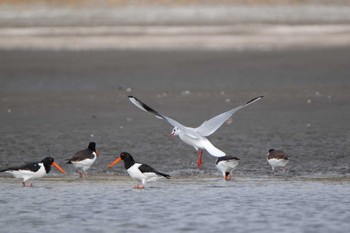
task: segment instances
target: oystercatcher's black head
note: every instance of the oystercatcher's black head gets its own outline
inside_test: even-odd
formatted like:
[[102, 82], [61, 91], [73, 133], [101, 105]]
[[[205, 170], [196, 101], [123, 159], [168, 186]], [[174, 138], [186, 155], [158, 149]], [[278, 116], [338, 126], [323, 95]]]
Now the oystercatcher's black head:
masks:
[[88, 146], [88, 149], [96, 153], [96, 156], [99, 156], [99, 153], [96, 149], [96, 143], [94, 142], [90, 142]]
[[135, 164], [135, 162], [132, 156], [127, 152], [122, 152], [119, 157], [120, 158], [118, 158], [110, 164], [109, 163], [108, 167], [112, 167], [118, 163], [122, 160], [124, 161], [125, 168], [127, 169], [133, 165]]
[[274, 151], [274, 149], [270, 149], [269, 152], [269, 153]]
[[135, 164], [135, 162], [132, 156], [127, 152], [123, 152], [120, 154], [120, 158], [124, 161], [125, 168], [128, 169]]
[[88, 150], [89, 149], [93, 151], [96, 152], [96, 143], [94, 142], [90, 142], [88, 146]]
[[51, 157], [47, 157], [41, 161], [43, 163], [51, 166], [54, 161], [55, 160]]
[[44, 165], [46, 172], [46, 173], [50, 173], [49, 172], [51, 169], [51, 165], [52, 165], [57, 169], [64, 174], [66, 172], [56, 163], [55, 163], [53, 158], [51, 157], [47, 157], [41, 161]]
[[123, 152], [120, 154], [120, 158], [125, 161], [134, 161], [133, 157], [127, 152]]

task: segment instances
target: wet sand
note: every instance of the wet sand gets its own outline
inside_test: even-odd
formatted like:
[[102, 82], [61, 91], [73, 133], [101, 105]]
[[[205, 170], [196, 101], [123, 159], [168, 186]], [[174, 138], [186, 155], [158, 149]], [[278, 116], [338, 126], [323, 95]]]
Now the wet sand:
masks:
[[[3, 136], [1, 143], [1, 165], [6, 166], [21, 160], [28, 161], [50, 155], [62, 162], [77, 151], [86, 147], [89, 141], [95, 141], [102, 155], [90, 172], [98, 173], [123, 150], [128, 151], [141, 161], [147, 162], [168, 172], [181, 175], [196, 173], [194, 149], [182, 143], [178, 138], [171, 140], [167, 136], [172, 126], [141, 111], [130, 104], [127, 98], [131, 93], [161, 112], [189, 126], [195, 126], [215, 115], [260, 95], [266, 96], [263, 100], [237, 113], [231, 124], [227, 124], [209, 138], [217, 147], [241, 159], [237, 174], [265, 175], [271, 171], [264, 158], [269, 148], [283, 148], [290, 156], [290, 175], [349, 175], [349, 128], [347, 122], [350, 116], [348, 104], [349, 96], [349, 48], [332, 49], [322, 49], [238, 52], [234, 51], [122, 51], [118, 50], [104, 51], [0, 51], [1, 88], [1, 125]], [[202, 173], [217, 174], [212, 156], [206, 154]]]

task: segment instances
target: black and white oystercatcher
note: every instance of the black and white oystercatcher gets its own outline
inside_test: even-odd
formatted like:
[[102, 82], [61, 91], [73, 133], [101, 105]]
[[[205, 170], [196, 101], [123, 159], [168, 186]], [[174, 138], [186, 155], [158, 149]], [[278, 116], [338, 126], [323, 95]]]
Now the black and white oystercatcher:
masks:
[[216, 168], [220, 171], [221, 171], [223, 175], [225, 180], [230, 180], [231, 178], [231, 172], [235, 169], [238, 164], [239, 158], [231, 156], [223, 156], [225, 157], [221, 157], [217, 158], [216, 163]]
[[161, 114], [133, 96], [128, 96], [129, 100], [135, 105], [142, 110], [150, 113], [155, 115], [157, 118], [165, 120], [169, 123], [174, 127], [171, 133], [172, 137], [178, 135], [181, 140], [187, 144], [194, 147], [198, 154], [198, 161], [197, 159], [198, 168], [200, 168], [202, 161], [202, 150], [204, 149], [209, 152], [212, 156], [217, 157], [221, 157], [227, 154], [214, 146], [206, 137], [212, 134], [234, 114], [239, 110], [246, 107], [251, 104], [263, 98], [263, 96], [257, 97], [240, 106], [218, 115], [204, 122], [197, 128], [187, 127], [172, 119], [168, 117]]
[[115, 161], [108, 165], [108, 167], [112, 167], [122, 160], [124, 161], [124, 165], [128, 173], [132, 178], [137, 180], [139, 182], [138, 185], [134, 186], [134, 188], [139, 189], [143, 189], [145, 186], [147, 182], [149, 182], [154, 181], [161, 177], [166, 177], [164, 178], [170, 179], [170, 175], [169, 175], [159, 172], [147, 164], [137, 163], [130, 154], [126, 152], [121, 152], [120, 157], [115, 160]]
[[269, 164], [270, 164], [272, 168], [273, 174], [275, 174], [275, 168], [278, 167], [282, 167], [283, 169], [283, 174], [285, 174], [287, 169], [286, 166], [289, 160], [288, 161], [288, 156], [286, 155], [284, 151], [280, 150], [270, 149], [268, 154], [267, 155], [267, 160]]
[[67, 164], [73, 164], [76, 170], [76, 172], [80, 174], [80, 178], [82, 178], [86, 176], [86, 172], [91, 166], [95, 161], [99, 154], [96, 149], [96, 143], [94, 142], [90, 142], [87, 149], [79, 151], [70, 159], [68, 160]]
[[11, 174], [16, 178], [21, 178], [23, 179], [22, 184], [24, 188], [26, 186], [25, 182], [29, 180], [30, 180], [30, 187], [32, 187], [32, 180], [43, 177], [49, 173], [51, 169], [51, 165], [52, 165], [57, 168], [60, 172], [65, 173], [65, 171], [56, 163], [55, 163], [53, 158], [51, 157], [46, 157], [46, 158], [39, 162], [37, 162], [29, 163], [19, 167], [13, 167], [2, 170], [0, 172], [6, 172]]

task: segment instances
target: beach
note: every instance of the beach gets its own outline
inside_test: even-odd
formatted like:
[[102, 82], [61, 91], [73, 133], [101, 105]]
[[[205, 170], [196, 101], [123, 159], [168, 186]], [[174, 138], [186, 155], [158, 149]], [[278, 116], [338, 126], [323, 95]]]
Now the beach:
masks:
[[[177, 232], [181, 231], [204, 232], [345, 232], [349, 227], [349, 163], [350, 129], [348, 125], [350, 92], [350, 50], [347, 5], [343, 3], [329, 6], [308, 4], [298, 16], [294, 17], [291, 9], [301, 9], [302, 5], [265, 6], [195, 7], [161, 5], [123, 6], [114, 14], [112, 8], [58, 7], [43, 5], [39, 8], [32, 6], [11, 7], [0, 4], [0, 117], [2, 137], [0, 141], [0, 169], [52, 156], [68, 175], [61, 175], [53, 168], [47, 177], [34, 181], [34, 188], [22, 188], [20, 181], [2, 173], [0, 177], [3, 215], [0, 219], [0, 226], [4, 231], [49, 232]], [[215, 158], [204, 152], [202, 168], [197, 169], [195, 149], [174, 138], [168, 138], [173, 126], [137, 108], [128, 101], [129, 94], [135, 96], [166, 116], [173, 118], [187, 126], [196, 127], [210, 118], [259, 96], [263, 99], [238, 112], [208, 139], [227, 154], [241, 158], [231, 181], [225, 181], [215, 167]], [[142, 190], [132, 190], [132, 186], [136, 184], [127, 174], [122, 163], [110, 169], [106, 168], [123, 150], [131, 153], [136, 159], [172, 176], [170, 180], [161, 179]], [[64, 162], [78, 151], [87, 147], [90, 141], [95, 141], [100, 155], [89, 171], [86, 179], [79, 179], [73, 168]], [[272, 176], [272, 171], [265, 158], [270, 148], [282, 149], [289, 155], [288, 174]], [[140, 19], [140, 10], [146, 17]], [[193, 12], [197, 12], [197, 22]]]

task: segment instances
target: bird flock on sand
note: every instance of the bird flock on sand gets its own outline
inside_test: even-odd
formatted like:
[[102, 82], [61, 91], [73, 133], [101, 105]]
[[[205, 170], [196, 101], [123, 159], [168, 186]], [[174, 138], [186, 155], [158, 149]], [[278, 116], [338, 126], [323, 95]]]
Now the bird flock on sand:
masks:
[[[203, 149], [211, 155], [217, 158], [215, 163], [216, 167], [222, 174], [225, 180], [230, 180], [232, 176], [232, 172], [237, 166], [239, 162], [239, 158], [227, 154], [213, 145], [207, 138], [223, 125], [229, 118], [239, 110], [244, 108], [253, 103], [263, 98], [263, 96], [256, 97], [248, 102], [230, 110], [220, 114], [204, 122], [198, 127], [194, 128], [185, 126], [175, 120], [160, 113], [133, 96], [129, 96], [129, 101], [142, 110], [152, 114], [158, 118], [164, 120], [173, 126], [171, 133], [172, 136], [178, 136], [185, 143], [193, 147], [196, 151], [198, 155], [197, 165], [199, 169], [202, 163]], [[138, 181], [138, 183], [134, 188], [139, 189], [143, 189], [148, 182], [154, 181], [161, 177], [170, 179], [170, 175], [158, 171], [152, 167], [146, 164], [136, 162], [131, 154], [127, 152], [122, 152], [118, 158], [108, 165], [109, 169], [121, 161], [124, 161], [124, 166], [130, 177]], [[32, 180], [43, 177], [48, 174], [53, 166], [65, 175], [65, 171], [56, 163], [52, 157], [48, 157], [38, 162], [29, 163], [21, 166], [7, 168], [0, 171], [12, 174], [14, 177], [22, 179], [22, 186], [26, 187], [26, 181], [30, 181], [29, 187], [32, 187]], [[87, 176], [87, 171], [93, 164], [99, 155], [95, 142], [90, 142], [87, 149], [79, 151], [67, 161], [67, 164], [73, 164], [76, 173], [77, 172], [82, 179]], [[288, 156], [281, 150], [270, 149], [267, 155], [267, 160], [272, 170], [274, 176], [277, 167], [281, 167], [284, 175], [287, 170]]]

